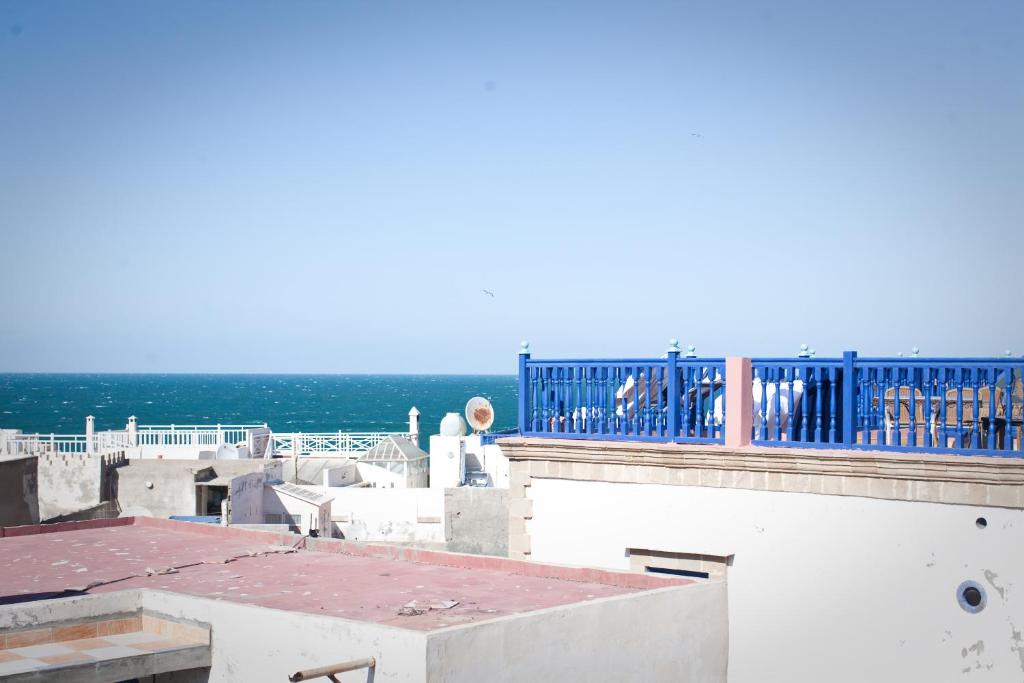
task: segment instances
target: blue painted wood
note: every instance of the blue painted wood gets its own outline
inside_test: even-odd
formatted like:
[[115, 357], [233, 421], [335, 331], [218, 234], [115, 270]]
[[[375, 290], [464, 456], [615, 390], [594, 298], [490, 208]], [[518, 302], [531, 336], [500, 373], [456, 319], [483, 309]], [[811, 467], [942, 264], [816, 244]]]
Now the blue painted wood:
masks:
[[857, 396], [859, 385], [854, 366], [857, 355], [856, 351], [848, 351], [843, 353], [842, 378], [842, 443], [848, 445], [856, 443]]
[[517, 423], [520, 430], [525, 432], [529, 427], [527, 420], [529, 414], [530, 378], [527, 366], [527, 362], [530, 358], [530, 353], [520, 353], [518, 365], [518, 419]]
[[925, 403], [925, 447], [930, 449], [933, 445], [933, 420], [938, 418], [933, 413], [933, 394], [936, 384], [936, 372], [934, 368], [923, 368], [925, 383], [924, 397]]
[[[752, 359], [752, 367], [762, 390], [759, 404], [749, 407], [757, 414], [750, 433], [756, 443], [816, 446], [841, 443], [847, 447], [974, 454], [1000, 454], [1020, 458], [1024, 453], [1015, 449], [1024, 430], [1020, 417], [1023, 398], [1017, 384], [1024, 368], [1024, 359], [863, 358], [849, 351], [841, 359], [813, 358]], [[715, 412], [724, 388], [724, 359], [682, 358], [676, 350], [663, 359], [535, 360], [524, 353], [519, 362], [518, 430], [523, 433], [613, 439], [721, 443], [729, 415]], [[632, 386], [632, 400], [620, 394], [627, 383]], [[794, 400], [794, 388], [803, 385], [799, 401]], [[790, 407], [782, 406], [787, 390]], [[787, 413], [787, 427], [783, 427], [782, 412]], [[777, 415], [771, 425], [768, 414]]]
[[988, 395], [990, 404], [988, 415], [987, 441], [984, 446], [991, 451], [996, 449], [997, 415], [996, 402], [998, 398], [996, 391], [996, 379], [997, 369], [993, 367], [988, 370], [988, 387], [989, 391]]
[[774, 399], [775, 429], [774, 439], [778, 441], [782, 440], [782, 428], [781, 409], [782, 405], [781, 396], [781, 384], [783, 376], [786, 373], [784, 368], [774, 367], [770, 369], [770, 377], [773, 381], [775, 389]]
[[829, 410], [828, 443], [836, 443], [836, 421], [837, 399], [837, 373], [840, 371], [835, 367], [824, 368], [829, 381]]

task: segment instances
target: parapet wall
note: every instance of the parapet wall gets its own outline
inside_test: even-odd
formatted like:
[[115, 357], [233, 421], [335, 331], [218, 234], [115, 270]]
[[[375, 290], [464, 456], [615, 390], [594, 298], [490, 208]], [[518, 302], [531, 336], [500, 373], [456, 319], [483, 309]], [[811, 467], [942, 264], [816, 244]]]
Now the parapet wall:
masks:
[[35, 456], [0, 460], [0, 527], [10, 525], [33, 524], [39, 522], [37, 460]]
[[[747, 448], [526, 438], [500, 442], [511, 463], [510, 556], [548, 562], [642, 571], [649, 567], [704, 572], [727, 579], [729, 597], [729, 680], [734, 683], [765, 681], [953, 680], [962, 677], [993, 683], [1022, 679], [1024, 603], [1013, 589], [1024, 545], [1024, 460], [1010, 458], [777, 448]], [[972, 612], [962, 590], [973, 583], [985, 598], [983, 608]]]
[[117, 452], [100, 455], [91, 455], [76, 453], [46, 453], [38, 455], [39, 489], [39, 514], [41, 520], [70, 515], [94, 507], [105, 501], [112, 499], [112, 471], [128, 463], [124, 452]]

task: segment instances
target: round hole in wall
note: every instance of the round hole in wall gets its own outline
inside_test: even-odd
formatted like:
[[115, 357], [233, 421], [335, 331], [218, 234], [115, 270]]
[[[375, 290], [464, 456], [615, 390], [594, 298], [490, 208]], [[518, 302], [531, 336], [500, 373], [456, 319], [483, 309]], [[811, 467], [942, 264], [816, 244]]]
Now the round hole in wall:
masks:
[[987, 521], [985, 517], [980, 517], [976, 519], [976, 525], [979, 529], [983, 529], [987, 527]]
[[968, 580], [961, 583], [957, 589], [957, 600], [962, 609], [970, 613], [975, 613], [979, 612], [985, 608], [987, 600], [987, 596], [983, 587], [975, 581]]

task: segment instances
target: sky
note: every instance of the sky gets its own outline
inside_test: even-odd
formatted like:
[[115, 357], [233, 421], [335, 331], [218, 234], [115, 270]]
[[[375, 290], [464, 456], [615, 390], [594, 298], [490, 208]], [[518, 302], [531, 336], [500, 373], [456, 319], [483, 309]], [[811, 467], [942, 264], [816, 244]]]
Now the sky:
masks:
[[852, 349], [864, 354], [995, 355], [1024, 353], [1024, 3], [1014, 0], [899, 2], [316, 2], [0, 1], [0, 371], [514, 373], [521, 339], [537, 358], [657, 357], [674, 337], [705, 355], [792, 355], [805, 342], [827, 357]]

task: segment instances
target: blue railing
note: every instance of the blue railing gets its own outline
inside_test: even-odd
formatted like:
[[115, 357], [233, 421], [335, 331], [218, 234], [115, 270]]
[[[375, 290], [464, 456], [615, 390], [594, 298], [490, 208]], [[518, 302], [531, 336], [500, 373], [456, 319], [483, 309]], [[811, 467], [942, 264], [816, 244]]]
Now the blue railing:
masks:
[[842, 443], [844, 434], [842, 396], [843, 359], [791, 358], [757, 358], [750, 361], [754, 379], [752, 386], [753, 443], [772, 445], [779, 442], [823, 443], [834, 444]]
[[1022, 455], [1022, 410], [1024, 406], [1024, 389], [1021, 378], [1024, 373], [1024, 360], [1002, 358], [918, 359], [856, 358], [853, 369], [856, 417], [854, 445], [861, 447], [881, 447], [898, 450], [924, 450], [973, 454]]
[[[756, 444], [1013, 456], [1024, 456], [1023, 358], [861, 358], [849, 351], [840, 358], [751, 358], [751, 384], [740, 389], [739, 405], [751, 406], [751, 442]], [[527, 352], [520, 355], [519, 431], [526, 436], [696, 443], [723, 443], [727, 418], [724, 395], [727, 382], [724, 359], [681, 357], [677, 350], [660, 359], [582, 360], [533, 360]]]
[[677, 351], [662, 359], [582, 360], [532, 360], [524, 353], [520, 361], [520, 432], [524, 435], [569, 438], [722, 443], [724, 434], [724, 359], [680, 358]]
[[502, 438], [512, 436], [519, 434], [518, 428], [511, 428], [503, 430], [481, 434], [480, 437], [481, 445], [490, 445], [495, 443], [498, 438]]

